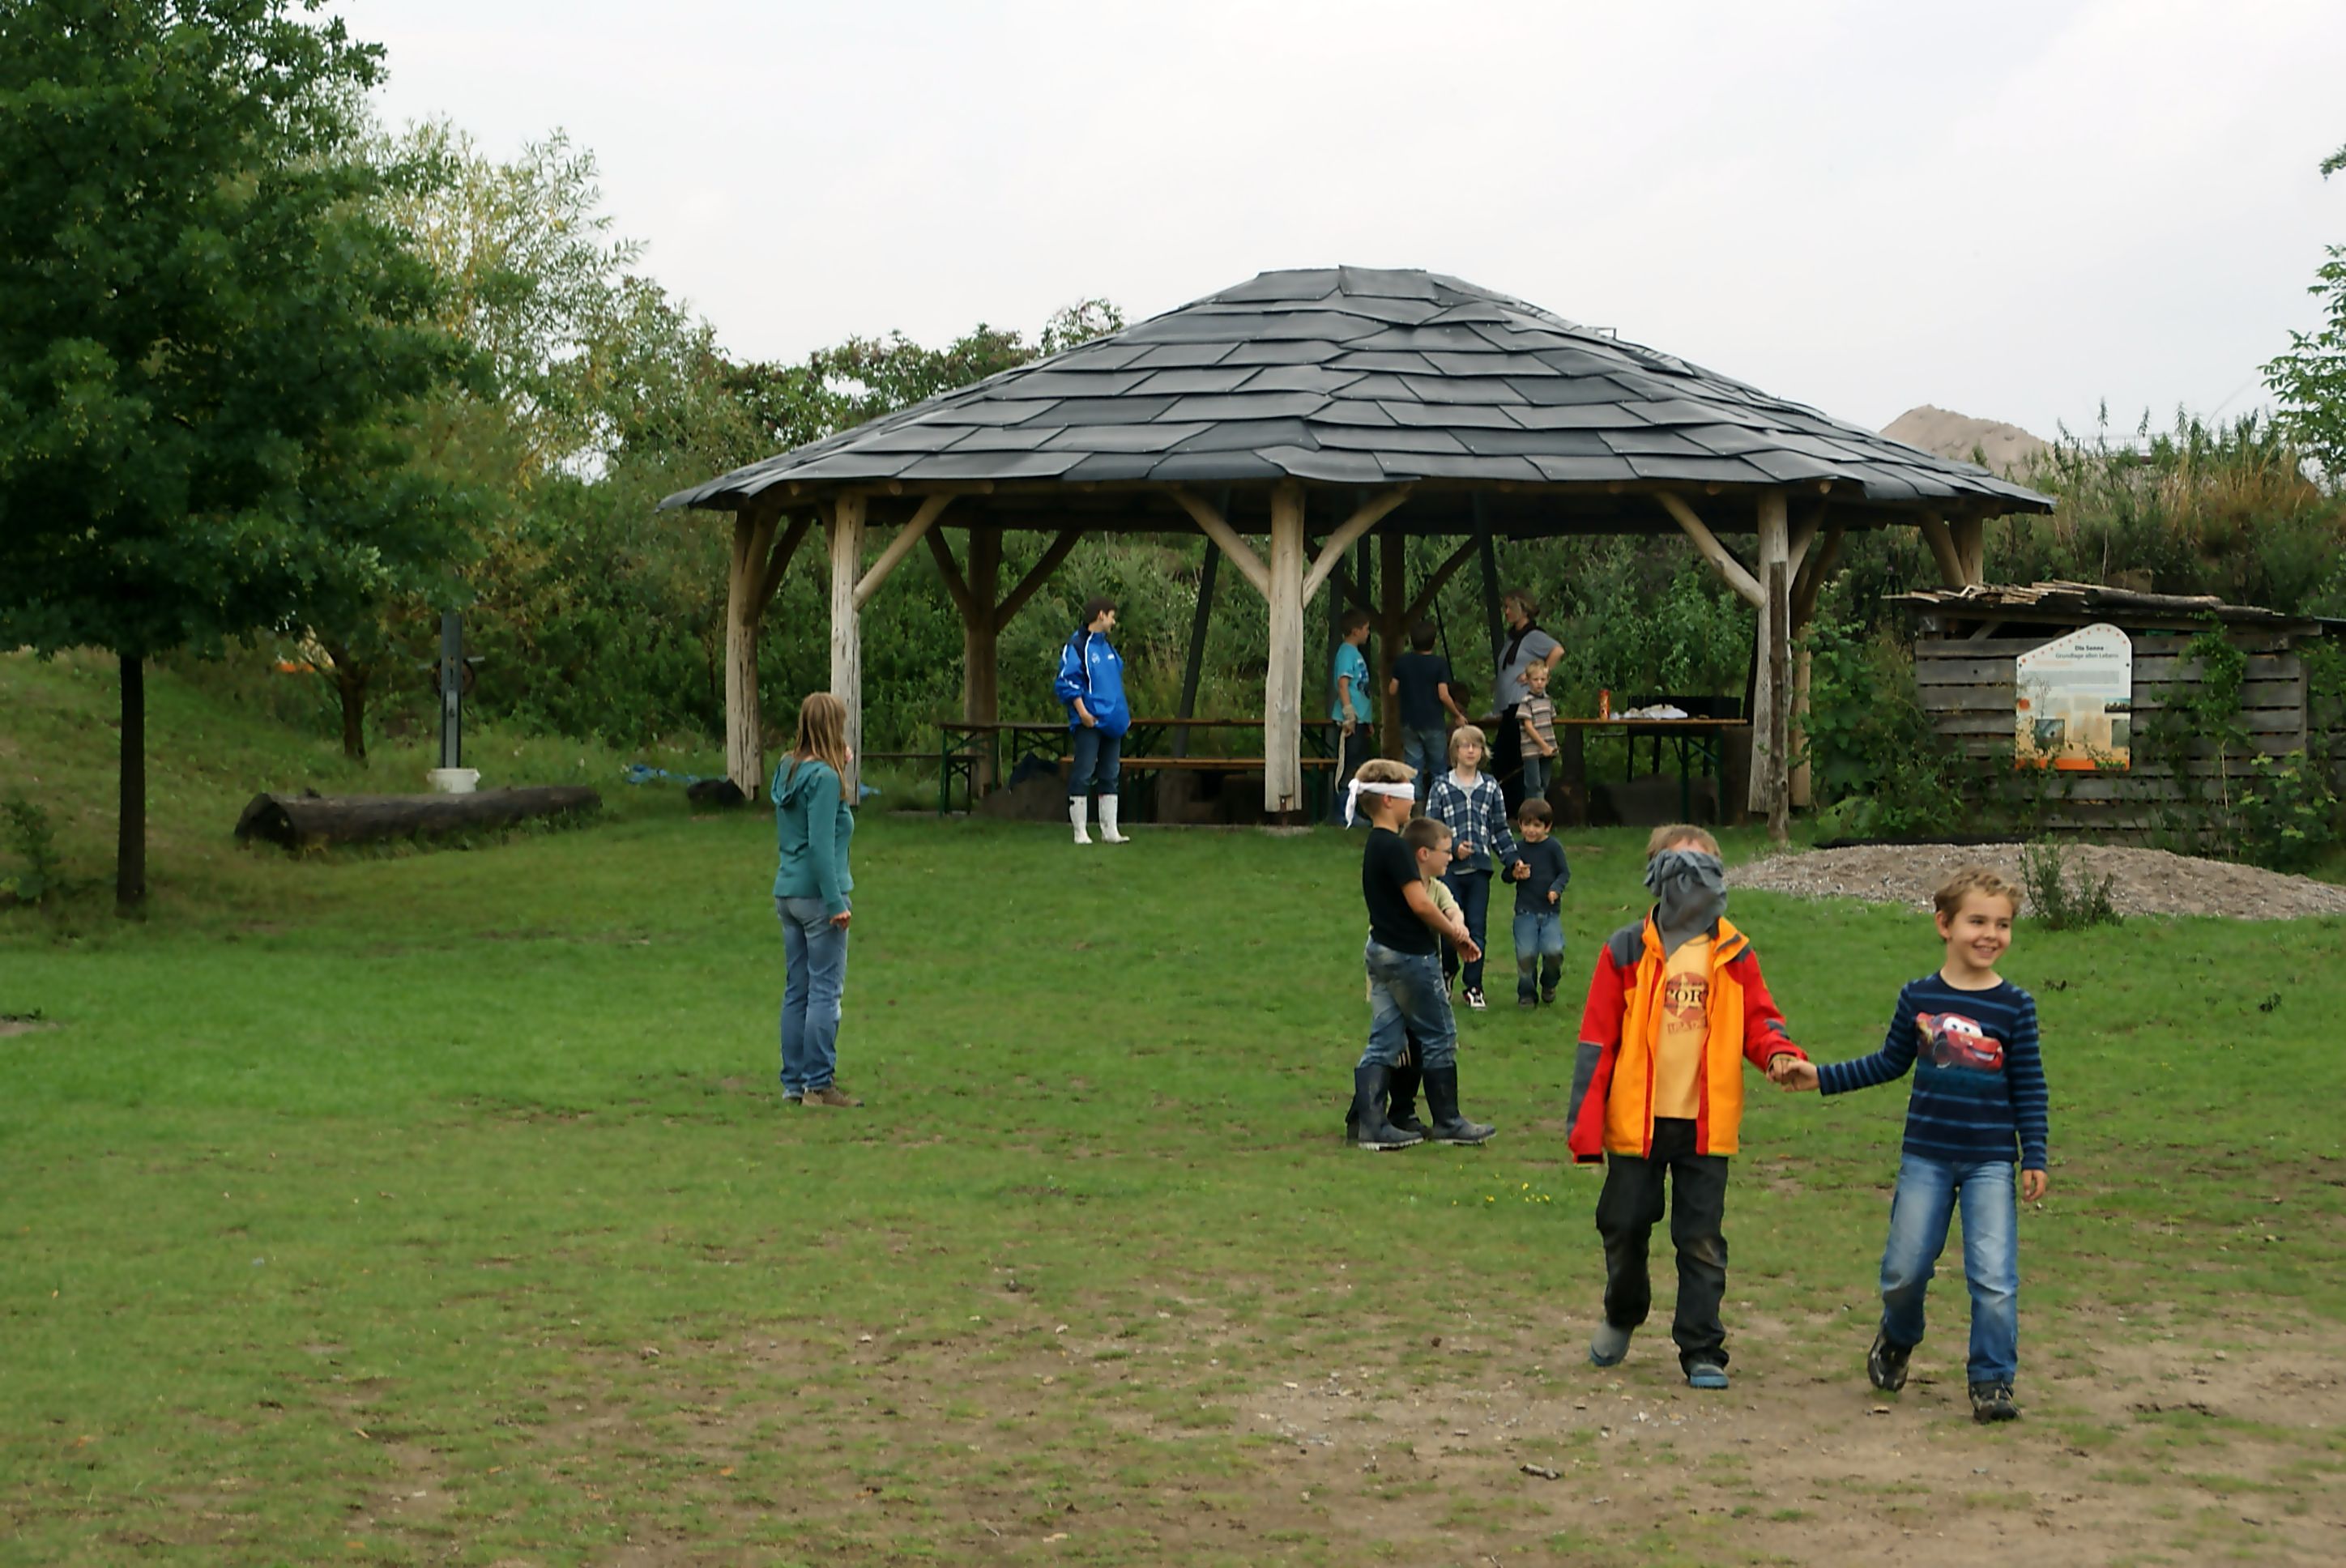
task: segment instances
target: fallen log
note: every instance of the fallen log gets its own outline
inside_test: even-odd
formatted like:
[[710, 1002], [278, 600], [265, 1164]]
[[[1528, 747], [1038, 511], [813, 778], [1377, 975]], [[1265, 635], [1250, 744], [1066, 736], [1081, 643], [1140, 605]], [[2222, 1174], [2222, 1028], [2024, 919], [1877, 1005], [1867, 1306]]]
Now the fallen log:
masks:
[[240, 842], [259, 839], [291, 849], [504, 829], [531, 820], [600, 810], [600, 793], [586, 785], [484, 789], [468, 794], [434, 794], [338, 796], [260, 794], [246, 807], [236, 826], [235, 836]]

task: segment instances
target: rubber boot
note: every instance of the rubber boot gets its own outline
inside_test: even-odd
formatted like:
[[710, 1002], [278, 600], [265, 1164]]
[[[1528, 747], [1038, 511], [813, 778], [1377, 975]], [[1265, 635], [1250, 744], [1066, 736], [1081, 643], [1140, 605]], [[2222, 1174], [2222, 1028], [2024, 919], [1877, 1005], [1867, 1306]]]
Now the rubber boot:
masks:
[[1098, 804], [1098, 819], [1101, 830], [1100, 837], [1102, 843], [1119, 844], [1130, 841], [1118, 830], [1119, 797], [1112, 792], [1101, 795]]
[[1093, 842], [1086, 830], [1088, 801], [1085, 797], [1078, 796], [1069, 799], [1068, 812], [1073, 829], [1073, 843], [1079, 845], [1088, 845]]
[[1457, 1069], [1454, 1064], [1446, 1067], [1424, 1069], [1423, 1076], [1432, 1124], [1430, 1137], [1437, 1143], [1465, 1145], [1479, 1145], [1489, 1140], [1496, 1131], [1494, 1126], [1467, 1121], [1458, 1111]]
[[1386, 1115], [1389, 1125], [1402, 1132], [1423, 1137], [1429, 1130], [1416, 1117], [1416, 1101], [1422, 1073], [1421, 1065], [1413, 1054], [1391, 1071], [1389, 1100]]
[[1355, 1093], [1350, 1118], [1354, 1146], [1375, 1153], [1412, 1146], [1422, 1141], [1421, 1135], [1401, 1131], [1387, 1121], [1383, 1107], [1390, 1087], [1392, 1068], [1374, 1064], [1355, 1067]]

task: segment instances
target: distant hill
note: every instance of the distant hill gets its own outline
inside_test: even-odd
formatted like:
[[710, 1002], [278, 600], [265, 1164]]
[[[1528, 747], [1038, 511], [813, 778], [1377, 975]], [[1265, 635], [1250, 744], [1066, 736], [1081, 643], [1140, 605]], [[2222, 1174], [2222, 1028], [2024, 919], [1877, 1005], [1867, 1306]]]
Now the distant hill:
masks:
[[1969, 462], [1978, 453], [1990, 470], [2001, 473], [2014, 473], [2035, 456], [2049, 449], [2050, 443], [2008, 423], [1974, 418], [1925, 404], [1906, 412], [1882, 431], [1882, 435], [1943, 458]]

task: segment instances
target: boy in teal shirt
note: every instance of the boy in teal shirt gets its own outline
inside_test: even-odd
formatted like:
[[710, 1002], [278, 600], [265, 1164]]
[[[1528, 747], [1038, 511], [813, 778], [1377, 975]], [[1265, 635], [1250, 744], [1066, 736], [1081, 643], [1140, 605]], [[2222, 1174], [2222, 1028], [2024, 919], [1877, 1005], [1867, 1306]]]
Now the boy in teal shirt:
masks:
[[1350, 780], [1373, 748], [1373, 708], [1368, 666], [1362, 649], [1369, 636], [1371, 618], [1366, 612], [1356, 609], [1348, 613], [1339, 624], [1340, 640], [1335, 652], [1332, 672], [1331, 717], [1340, 727], [1338, 765], [1330, 799], [1329, 823], [1340, 827], [1344, 824], [1344, 803]]

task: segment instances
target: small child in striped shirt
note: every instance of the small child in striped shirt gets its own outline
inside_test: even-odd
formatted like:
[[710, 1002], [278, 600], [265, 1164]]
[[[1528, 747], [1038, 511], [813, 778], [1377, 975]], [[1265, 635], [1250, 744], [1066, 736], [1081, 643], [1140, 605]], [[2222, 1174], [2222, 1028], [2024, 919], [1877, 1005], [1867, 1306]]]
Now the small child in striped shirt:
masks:
[[1940, 971], [1905, 984], [1882, 1048], [1865, 1058], [1824, 1064], [1786, 1059], [1770, 1074], [1781, 1087], [1833, 1095], [1884, 1084], [1915, 1072], [1880, 1282], [1885, 1308], [1867, 1359], [1870, 1380], [1885, 1392], [1903, 1388], [1911, 1350], [1924, 1336], [1924, 1297], [1959, 1203], [1963, 1216], [1964, 1269], [1972, 1307], [1967, 1379], [1974, 1418], [1984, 1423], [2017, 1419], [2013, 1391], [2017, 1359], [2019, 1270], [2014, 1162], [2020, 1164], [2019, 1196], [2033, 1203], [2046, 1192], [2047, 1095], [2033, 997], [2000, 976], [1995, 966], [2009, 946], [2020, 890], [1991, 871], [1970, 867], [1955, 874], [1935, 895], [1935, 925], [1946, 951]]

